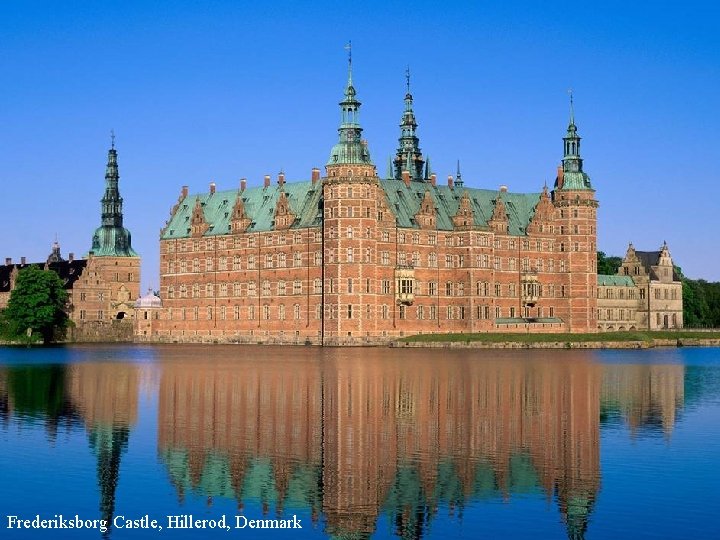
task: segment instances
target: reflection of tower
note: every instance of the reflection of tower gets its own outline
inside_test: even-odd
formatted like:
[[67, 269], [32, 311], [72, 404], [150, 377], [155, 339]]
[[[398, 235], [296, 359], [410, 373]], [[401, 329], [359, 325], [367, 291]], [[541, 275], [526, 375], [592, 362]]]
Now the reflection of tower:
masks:
[[97, 470], [101, 518], [112, 524], [115, 507], [115, 495], [119, 480], [121, 456], [127, 450], [130, 428], [137, 420], [138, 393], [139, 381], [138, 368], [125, 364], [105, 363], [89, 364], [74, 364], [69, 371], [69, 394], [74, 405], [78, 408], [85, 423], [91, 446], [97, 457]]

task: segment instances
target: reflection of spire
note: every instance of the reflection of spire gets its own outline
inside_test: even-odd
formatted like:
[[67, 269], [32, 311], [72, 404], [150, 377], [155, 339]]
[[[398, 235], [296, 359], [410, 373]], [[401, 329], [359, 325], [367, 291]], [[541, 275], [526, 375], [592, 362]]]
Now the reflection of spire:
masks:
[[129, 436], [129, 430], [128, 426], [116, 425], [111, 426], [99, 424], [90, 431], [90, 443], [97, 455], [97, 467], [98, 483], [100, 491], [100, 506], [101, 518], [108, 523], [107, 532], [102, 535], [107, 538], [110, 534], [115, 507], [115, 495], [119, 477], [121, 455], [127, 448]]

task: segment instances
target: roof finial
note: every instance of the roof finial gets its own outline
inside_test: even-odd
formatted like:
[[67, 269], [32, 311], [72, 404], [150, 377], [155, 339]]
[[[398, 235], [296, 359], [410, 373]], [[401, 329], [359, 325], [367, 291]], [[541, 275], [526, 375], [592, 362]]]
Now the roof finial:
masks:
[[574, 108], [573, 95], [573, 91], [571, 87], [568, 91], [570, 103], [570, 124], [573, 125], [574, 123]]
[[460, 161], [458, 158], [457, 163], [457, 171], [456, 176], [458, 180], [461, 178]]
[[405, 74], [406, 78], [407, 94], [410, 94], [410, 73], [409, 64], [406, 68], [406, 70]]
[[344, 48], [348, 51], [348, 85], [352, 85], [352, 47], [350, 39], [347, 44], [346, 44]]
[[111, 149], [113, 149], [114, 151], [115, 145], [115, 136], [114, 129], [111, 129]]

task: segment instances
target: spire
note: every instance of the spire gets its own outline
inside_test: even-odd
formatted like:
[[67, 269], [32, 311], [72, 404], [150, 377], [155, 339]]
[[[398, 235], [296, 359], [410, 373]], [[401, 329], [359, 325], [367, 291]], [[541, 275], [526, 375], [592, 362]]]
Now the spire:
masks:
[[592, 189], [589, 177], [583, 171], [583, 161], [580, 155], [580, 148], [581, 138], [578, 134], [575, 122], [573, 93], [569, 90], [570, 112], [570, 116], [567, 131], [563, 138], [564, 150], [564, 154], [562, 162], [562, 169], [559, 173], [555, 184], [555, 188], [575, 190], [581, 190]]
[[58, 241], [57, 234], [55, 236], [55, 240], [52, 245], [52, 250], [50, 254], [47, 259], [47, 263], [63, 262], [64, 260], [61, 255], [60, 246]]
[[417, 124], [414, 113], [413, 106], [413, 98], [410, 89], [410, 70], [408, 66], [405, 73], [406, 82], [405, 109], [400, 123], [401, 133], [399, 140], [399, 145], [394, 162], [395, 164], [395, 178], [402, 179], [402, 172], [406, 170], [410, 173], [411, 180], [418, 181], [423, 181], [423, 168], [424, 162], [421, 151], [419, 147], [419, 139], [416, 135]]
[[386, 176], [389, 179], [393, 178], [393, 165], [392, 156], [388, 156], [388, 165], [387, 169]]
[[96, 256], [138, 256], [131, 246], [131, 236], [129, 231], [123, 227], [123, 201], [119, 191], [119, 175], [117, 159], [117, 151], [115, 147], [115, 133], [111, 130], [111, 147], [108, 152], [105, 177], [105, 191], [101, 203], [101, 226], [94, 233], [91, 249]]
[[332, 148], [330, 158], [327, 165], [346, 164], [372, 164], [367, 146], [363, 144], [361, 137], [362, 129], [359, 123], [359, 109], [361, 104], [356, 98], [356, 92], [352, 80], [352, 67], [351, 42], [345, 48], [348, 52], [348, 79], [343, 100], [339, 103], [341, 111], [341, 123], [339, 129], [339, 142]]
[[457, 163], [457, 169], [456, 176], [455, 185], [459, 187], [463, 187], [463, 182], [461, 174], [460, 166], [460, 162], [458, 158]]

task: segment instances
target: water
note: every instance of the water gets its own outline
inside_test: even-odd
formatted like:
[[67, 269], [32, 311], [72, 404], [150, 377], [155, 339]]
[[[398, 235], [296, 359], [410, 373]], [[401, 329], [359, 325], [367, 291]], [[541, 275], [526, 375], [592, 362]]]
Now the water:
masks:
[[[225, 518], [231, 536], [250, 538], [428, 538], [715, 538], [720, 496], [720, 349], [679, 349], [634, 351], [472, 351], [193, 346], [97, 346], [31, 350], [0, 348], [0, 528], [3, 538], [188, 538], [206, 538], [228, 531], [168, 528], [169, 516], [193, 515], [193, 520]], [[115, 522], [115, 526], [77, 529], [7, 529], [11, 516], [31, 520], [56, 518]], [[298, 522], [303, 529], [234, 528], [246, 519]], [[143, 516], [164, 529], [127, 528], [127, 519], [144, 526]]]

